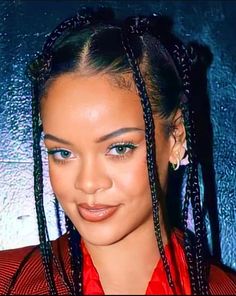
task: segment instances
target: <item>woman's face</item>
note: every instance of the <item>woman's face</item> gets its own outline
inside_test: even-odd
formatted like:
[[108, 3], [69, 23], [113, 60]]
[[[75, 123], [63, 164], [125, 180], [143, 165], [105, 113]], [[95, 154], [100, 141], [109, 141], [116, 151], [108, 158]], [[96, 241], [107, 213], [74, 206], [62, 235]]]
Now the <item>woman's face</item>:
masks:
[[[66, 213], [82, 236], [86, 241], [95, 245], [106, 245], [114, 243], [138, 231], [152, 229], [152, 207], [146, 163], [146, 148], [143, 115], [139, 97], [134, 90], [117, 87], [105, 76], [82, 77], [76, 74], [65, 74], [56, 79], [50, 86], [42, 102], [41, 113], [45, 138], [45, 144], [49, 153], [49, 169], [52, 188]], [[165, 189], [166, 183], [168, 162], [171, 148], [171, 140], [162, 133], [162, 122], [156, 118], [156, 136], [158, 155], [158, 162], [161, 186]]]

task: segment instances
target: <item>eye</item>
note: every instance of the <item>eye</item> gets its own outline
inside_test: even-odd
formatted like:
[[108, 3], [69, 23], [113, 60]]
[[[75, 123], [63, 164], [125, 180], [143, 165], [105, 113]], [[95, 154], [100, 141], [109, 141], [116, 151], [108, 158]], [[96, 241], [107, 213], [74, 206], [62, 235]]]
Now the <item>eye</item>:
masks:
[[110, 145], [108, 149], [107, 155], [110, 155], [114, 157], [123, 157], [127, 155], [127, 154], [132, 152], [134, 149], [138, 147], [138, 146], [132, 143], [128, 142], [127, 143], [123, 142], [125, 143], [118, 143]]
[[56, 161], [60, 162], [64, 162], [69, 159], [71, 159], [75, 157], [71, 151], [65, 149], [57, 148], [53, 148], [55, 149], [50, 149], [46, 152], [50, 155], [52, 155], [53, 159]]
[[117, 145], [117, 146], [112, 148], [110, 151], [110, 153], [111, 151], [113, 155], [120, 155], [124, 154], [131, 149], [131, 148], [124, 145]]

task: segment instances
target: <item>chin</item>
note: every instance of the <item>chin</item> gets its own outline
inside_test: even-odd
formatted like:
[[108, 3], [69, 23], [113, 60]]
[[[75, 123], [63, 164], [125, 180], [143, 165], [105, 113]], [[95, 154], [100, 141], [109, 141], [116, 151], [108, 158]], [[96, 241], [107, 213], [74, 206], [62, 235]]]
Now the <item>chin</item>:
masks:
[[88, 225], [91, 227], [85, 227], [87, 226], [81, 227], [82, 226], [81, 224], [79, 228], [78, 226], [77, 229], [81, 236], [83, 240], [90, 244], [98, 246], [108, 246], [116, 243], [123, 239], [125, 236], [125, 234], [122, 234], [118, 228], [116, 231], [115, 227], [112, 227], [112, 225], [107, 226], [103, 225]]
[[101, 233], [94, 235], [89, 235], [88, 233], [84, 236], [81, 234], [82, 239], [92, 245], [97, 246], [109, 246], [114, 244], [120, 241], [124, 237], [118, 237], [111, 233], [112, 234], [105, 234]]

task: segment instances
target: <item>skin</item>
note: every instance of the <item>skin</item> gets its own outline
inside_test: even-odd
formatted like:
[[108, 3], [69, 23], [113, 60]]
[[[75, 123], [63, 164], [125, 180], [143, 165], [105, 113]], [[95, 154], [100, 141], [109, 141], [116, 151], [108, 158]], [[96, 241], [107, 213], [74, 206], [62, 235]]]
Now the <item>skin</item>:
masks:
[[[46, 146], [49, 151], [49, 170], [52, 187], [63, 208], [81, 235], [100, 277], [101, 283], [106, 294], [144, 294], [153, 271], [160, 256], [159, 255], [153, 226], [152, 207], [146, 163], [146, 150], [143, 115], [139, 97], [133, 89], [119, 88], [113, 84], [107, 75], [98, 75], [90, 77], [86, 77], [74, 74], [64, 74], [51, 83], [42, 101], [41, 112]], [[185, 150], [181, 149], [184, 139], [184, 131], [182, 123], [175, 128], [175, 136], [167, 137], [163, 131], [163, 121], [155, 115], [155, 123], [158, 155], [157, 159], [161, 186], [164, 192], [167, 184], [167, 171], [169, 161], [176, 163], [177, 154], [182, 155]], [[82, 202], [92, 206], [98, 204], [104, 204], [118, 207], [111, 217], [99, 222], [91, 222], [84, 219], [78, 211], [78, 207]], [[162, 224], [163, 238], [166, 243], [164, 228]], [[125, 128], [135, 128], [135, 130], [120, 130]], [[118, 150], [117, 145], [120, 145], [121, 154]], [[113, 132], [119, 130], [118, 134]]]

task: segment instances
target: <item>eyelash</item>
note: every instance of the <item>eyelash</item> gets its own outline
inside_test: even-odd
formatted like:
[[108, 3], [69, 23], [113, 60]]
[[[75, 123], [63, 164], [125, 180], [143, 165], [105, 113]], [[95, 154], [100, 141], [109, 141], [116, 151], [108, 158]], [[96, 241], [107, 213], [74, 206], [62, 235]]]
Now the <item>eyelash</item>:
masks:
[[66, 152], [70, 153], [71, 156], [72, 152], [68, 150], [60, 148], [55, 148], [47, 150], [48, 155], [52, 155], [54, 161], [59, 164], [65, 164], [68, 158], [60, 158], [62, 159], [56, 158], [56, 154], [59, 153]]
[[[108, 147], [106, 155], [107, 153], [109, 156], [110, 157], [114, 159], [124, 159], [135, 150], [138, 146], [139, 145], [137, 145], [132, 142], [118, 142], [120, 143], [115, 143], [113, 144]], [[110, 155], [108, 154], [111, 150], [115, 148], [119, 148], [119, 147], [131, 149], [127, 152], [127, 151], [120, 155], [118, 154], [114, 155]]]
[[[139, 146], [131, 142], [118, 142], [120, 143], [115, 143], [110, 145], [107, 150], [106, 155], [107, 155], [111, 158], [117, 160], [121, 160], [127, 158], [129, 154], [130, 154]], [[47, 152], [49, 156], [50, 154], [55, 162], [56, 163], [61, 164], [65, 164], [68, 160], [71, 154], [74, 154], [70, 151], [65, 149], [59, 148], [54, 148], [52, 149], [48, 149]], [[111, 150], [115, 148], [125, 148], [130, 150], [124, 152], [124, 153], [119, 155], [119, 154], [114, 155], [110, 154]], [[69, 157], [64, 158], [61, 156], [62, 158], [60, 159], [56, 157], [56, 154], [60, 153], [64, 153], [62, 152], [67, 152], [70, 154]]]

